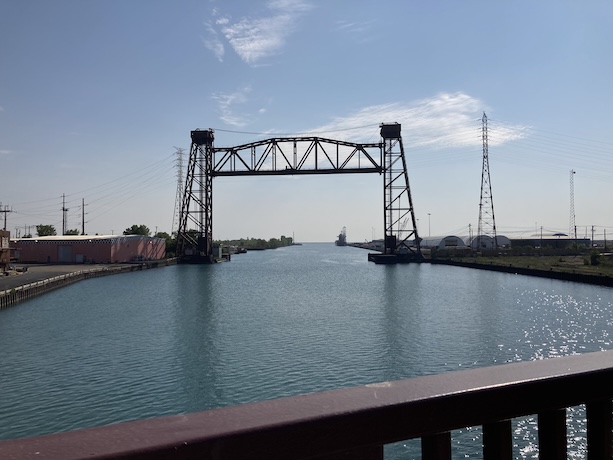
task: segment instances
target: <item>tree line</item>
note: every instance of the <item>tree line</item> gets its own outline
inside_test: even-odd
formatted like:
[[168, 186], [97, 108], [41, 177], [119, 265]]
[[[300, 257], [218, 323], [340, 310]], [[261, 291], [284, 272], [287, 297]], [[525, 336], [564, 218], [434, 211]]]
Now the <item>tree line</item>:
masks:
[[[272, 238], [268, 240], [257, 238], [243, 238], [231, 240], [215, 240], [213, 243], [226, 246], [236, 246], [248, 250], [274, 249], [280, 247], [289, 246], [293, 244], [293, 238], [282, 235], [280, 238]], [[176, 240], [176, 232], [171, 235], [166, 232], [156, 232], [154, 237], [161, 238], [166, 241], [166, 248], [167, 256], [171, 257], [175, 255], [177, 243]], [[151, 230], [145, 225], [135, 225], [127, 228], [123, 231], [123, 235], [136, 235], [151, 236]], [[54, 225], [47, 225], [41, 224], [36, 226], [36, 234], [40, 237], [57, 235], [57, 231]], [[76, 229], [66, 230], [65, 235], [79, 235], [82, 233]], [[26, 238], [31, 238], [32, 234], [23, 236]]]
[[280, 238], [272, 238], [268, 240], [256, 238], [243, 238], [232, 240], [216, 240], [215, 243], [226, 246], [235, 246], [249, 250], [272, 249], [280, 247], [289, 246], [293, 244], [293, 238], [282, 235]]

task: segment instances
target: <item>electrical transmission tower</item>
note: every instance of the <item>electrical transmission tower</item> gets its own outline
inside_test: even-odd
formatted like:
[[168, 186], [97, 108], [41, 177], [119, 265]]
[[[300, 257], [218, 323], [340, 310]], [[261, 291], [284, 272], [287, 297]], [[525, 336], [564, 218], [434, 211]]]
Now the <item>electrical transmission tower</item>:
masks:
[[488, 130], [487, 117], [484, 111], [482, 119], [482, 132], [483, 154], [481, 190], [479, 210], [479, 215], [477, 237], [477, 248], [483, 248], [487, 247], [487, 237], [492, 239], [493, 248], [497, 250], [497, 242], [493, 200], [489, 168], [488, 147]]
[[569, 230], [569, 237], [574, 236], [575, 241], [577, 239], [575, 219], [574, 198], [574, 176], [576, 172], [572, 169], [570, 172], [570, 207]]
[[63, 215], [62, 222], [62, 235], [66, 235], [67, 227], [67, 213], [70, 209], [66, 208], [65, 198], [65, 194], [63, 194], [62, 197], [62, 211]]
[[177, 158], [176, 162], [177, 172], [177, 188], [175, 202], [175, 208], [174, 212], [172, 225], [171, 234], [177, 229], [179, 225], [179, 221], [181, 210], [181, 206], [183, 195], [183, 155], [184, 149], [175, 147]]

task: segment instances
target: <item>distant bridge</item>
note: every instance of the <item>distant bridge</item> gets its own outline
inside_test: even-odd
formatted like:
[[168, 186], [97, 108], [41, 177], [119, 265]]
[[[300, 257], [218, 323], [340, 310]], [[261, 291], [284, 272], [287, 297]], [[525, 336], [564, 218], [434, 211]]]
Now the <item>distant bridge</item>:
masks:
[[401, 135], [401, 124], [380, 124], [381, 141], [377, 143], [355, 143], [316, 137], [278, 137], [232, 147], [214, 147], [214, 130], [196, 130], [191, 132], [191, 146], [177, 234], [177, 254], [181, 261], [195, 263], [209, 263], [214, 261], [212, 236], [213, 222], [213, 177], [224, 176], [253, 176], [360, 173], [377, 173], [383, 176], [384, 212], [384, 254], [396, 254], [408, 261], [420, 261], [422, 258]]

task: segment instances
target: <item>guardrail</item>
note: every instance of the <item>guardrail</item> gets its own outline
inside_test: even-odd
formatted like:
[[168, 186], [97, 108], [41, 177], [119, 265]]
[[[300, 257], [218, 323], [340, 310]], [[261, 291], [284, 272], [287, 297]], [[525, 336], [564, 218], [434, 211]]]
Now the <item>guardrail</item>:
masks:
[[123, 423], [38, 437], [0, 442], [0, 458], [39, 459], [268, 459], [382, 459], [384, 444], [421, 437], [422, 458], [426, 460], [451, 459], [451, 430], [472, 426], [483, 425], [483, 459], [510, 460], [512, 456], [512, 418], [537, 414], [539, 459], [567, 459], [565, 408], [586, 404], [588, 460], [613, 459], [613, 350], [594, 353], [460, 371], [234, 406], [197, 413]]

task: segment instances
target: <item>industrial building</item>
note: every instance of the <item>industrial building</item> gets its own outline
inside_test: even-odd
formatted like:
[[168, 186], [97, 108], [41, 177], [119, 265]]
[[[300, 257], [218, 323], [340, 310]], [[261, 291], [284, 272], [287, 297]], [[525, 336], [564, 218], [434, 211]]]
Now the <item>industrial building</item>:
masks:
[[166, 250], [166, 241], [161, 238], [151, 237], [140, 235], [65, 235], [61, 236], [53, 236], [13, 239], [12, 244], [15, 259], [20, 263], [70, 263], [74, 264], [89, 263], [122, 263], [164, 259]]

